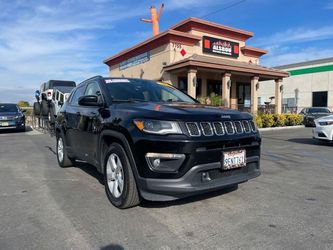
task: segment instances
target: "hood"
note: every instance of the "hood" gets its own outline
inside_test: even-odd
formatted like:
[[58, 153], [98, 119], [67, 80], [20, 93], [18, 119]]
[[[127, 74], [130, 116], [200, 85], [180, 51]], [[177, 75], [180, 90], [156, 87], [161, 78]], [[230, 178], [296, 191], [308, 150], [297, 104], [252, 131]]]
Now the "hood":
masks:
[[310, 113], [306, 116], [311, 116], [315, 118], [318, 118], [326, 116], [330, 116], [330, 114], [326, 113]]
[[204, 105], [202, 104], [173, 103], [161, 103], [141, 102], [136, 103], [125, 103], [117, 104], [117, 110], [120, 111], [127, 112], [135, 114], [140, 114], [144, 118], [172, 119], [176, 119], [199, 120], [221, 120], [252, 119], [252, 115], [248, 113], [242, 112], [235, 110]]
[[333, 119], [333, 115], [329, 115], [327, 116], [328, 115], [325, 116], [320, 118], [315, 121], [321, 121], [319, 122], [324, 121], [330, 121], [328, 120], [332, 121]]

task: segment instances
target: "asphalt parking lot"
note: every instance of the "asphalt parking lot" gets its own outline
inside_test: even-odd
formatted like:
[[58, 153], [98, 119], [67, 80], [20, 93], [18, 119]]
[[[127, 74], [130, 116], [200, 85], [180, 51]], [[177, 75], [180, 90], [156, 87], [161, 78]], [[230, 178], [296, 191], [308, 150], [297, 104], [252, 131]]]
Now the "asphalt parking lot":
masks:
[[228, 190], [178, 201], [165, 203], [144, 202], [141, 206], [125, 210], [120, 210], [113, 207], [106, 198], [100, 175], [90, 166], [80, 163], [75, 167], [62, 169], [57, 166], [55, 154], [55, 139], [47, 135], [32, 131], [25, 133], [0, 133], [0, 249], [333, 249], [333, 146], [316, 142], [311, 139], [311, 129], [302, 128], [267, 132], [263, 132], [262, 165], [263, 172], [260, 177], [240, 185], [237, 190]]

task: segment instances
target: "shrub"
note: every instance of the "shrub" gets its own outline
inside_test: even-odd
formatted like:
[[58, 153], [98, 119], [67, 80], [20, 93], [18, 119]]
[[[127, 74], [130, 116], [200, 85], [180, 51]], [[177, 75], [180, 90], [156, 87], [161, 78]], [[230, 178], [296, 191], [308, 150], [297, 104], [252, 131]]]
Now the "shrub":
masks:
[[262, 120], [260, 115], [256, 115], [255, 118], [254, 116], [255, 122], [258, 128], [262, 128], [263, 126]]
[[211, 105], [214, 106], [223, 106], [224, 102], [223, 103], [222, 97], [214, 93], [211, 93], [209, 97], [211, 101]]
[[287, 118], [285, 114], [273, 114], [274, 121], [274, 125], [272, 126], [277, 127], [281, 127], [286, 126], [286, 124]]
[[287, 114], [286, 117], [286, 124], [287, 126], [291, 126], [302, 125], [303, 121], [303, 116], [298, 114]]
[[262, 114], [262, 116], [261, 114], [262, 124], [264, 128], [267, 127], [272, 127], [274, 124], [274, 118], [272, 114]]

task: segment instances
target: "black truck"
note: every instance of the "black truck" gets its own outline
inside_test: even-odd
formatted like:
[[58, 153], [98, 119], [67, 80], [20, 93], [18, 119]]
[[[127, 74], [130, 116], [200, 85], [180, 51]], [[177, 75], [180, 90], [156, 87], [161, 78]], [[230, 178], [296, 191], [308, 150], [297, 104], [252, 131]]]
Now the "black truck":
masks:
[[132, 207], [140, 203], [141, 199], [160, 201], [172, 200], [233, 186], [260, 175], [260, 157], [261, 137], [250, 114], [233, 110], [204, 105], [169, 84], [147, 80], [127, 78], [105, 78], [97, 76], [80, 83], [72, 92], [68, 100], [59, 111], [56, 123], [56, 150], [58, 162], [61, 167], [71, 166], [75, 160], [85, 161], [94, 166], [103, 174], [107, 196], [113, 205], [120, 208]]

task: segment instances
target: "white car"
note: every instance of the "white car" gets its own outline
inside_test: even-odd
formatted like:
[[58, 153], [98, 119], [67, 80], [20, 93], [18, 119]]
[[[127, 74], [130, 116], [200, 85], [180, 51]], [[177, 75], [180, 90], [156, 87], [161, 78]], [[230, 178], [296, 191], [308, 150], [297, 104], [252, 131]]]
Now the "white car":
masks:
[[316, 126], [313, 130], [313, 137], [314, 139], [323, 140], [329, 142], [333, 142], [333, 115], [329, 115], [329, 116], [322, 117], [315, 120], [315, 124]]

